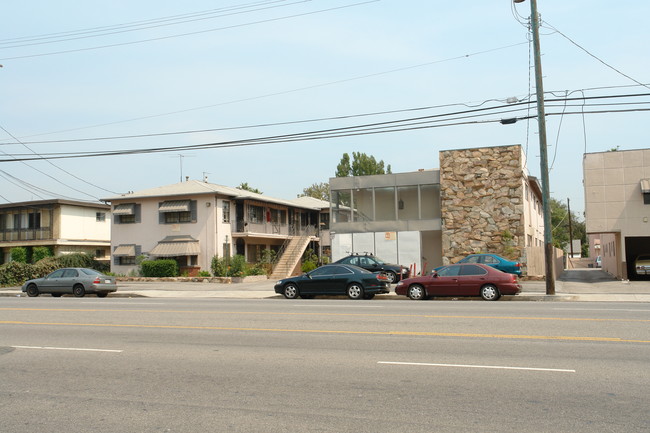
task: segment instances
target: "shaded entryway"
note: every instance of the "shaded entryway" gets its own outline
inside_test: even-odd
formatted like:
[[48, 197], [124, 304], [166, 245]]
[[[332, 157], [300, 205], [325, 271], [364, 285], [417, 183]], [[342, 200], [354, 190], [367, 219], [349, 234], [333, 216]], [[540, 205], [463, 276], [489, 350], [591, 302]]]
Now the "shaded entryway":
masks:
[[646, 256], [650, 256], [650, 237], [625, 237], [625, 249], [627, 273], [629, 280], [650, 280], [650, 275], [639, 275], [636, 270], [635, 264], [638, 258], [643, 255]]

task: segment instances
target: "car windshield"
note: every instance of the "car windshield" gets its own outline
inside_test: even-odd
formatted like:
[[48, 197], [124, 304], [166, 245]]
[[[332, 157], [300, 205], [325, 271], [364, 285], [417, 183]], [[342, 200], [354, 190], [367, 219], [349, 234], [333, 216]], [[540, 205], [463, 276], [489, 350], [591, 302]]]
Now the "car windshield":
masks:
[[373, 259], [377, 264], [382, 265], [386, 264], [386, 262], [376, 257], [373, 257]]

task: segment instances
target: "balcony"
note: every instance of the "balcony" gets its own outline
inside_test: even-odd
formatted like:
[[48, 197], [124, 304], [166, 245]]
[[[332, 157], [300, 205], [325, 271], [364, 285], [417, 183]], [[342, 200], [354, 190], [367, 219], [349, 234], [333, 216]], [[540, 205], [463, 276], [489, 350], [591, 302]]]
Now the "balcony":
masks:
[[47, 227], [48, 228], [28, 229], [7, 229], [0, 231], [0, 242], [7, 242], [30, 241], [53, 240], [51, 228]]

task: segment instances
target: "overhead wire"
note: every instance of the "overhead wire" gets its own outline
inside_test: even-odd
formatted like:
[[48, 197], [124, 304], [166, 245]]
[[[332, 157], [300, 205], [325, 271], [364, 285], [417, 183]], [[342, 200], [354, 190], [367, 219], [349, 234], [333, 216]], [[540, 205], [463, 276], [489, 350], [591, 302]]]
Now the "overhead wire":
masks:
[[[288, 0], [271, 0], [226, 7], [158, 18], [112, 25], [95, 27], [71, 31], [59, 32], [38, 35], [4, 39], [0, 40], [0, 49], [14, 48], [42, 44], [55, 43], [85, 38], [89, 38], [142, 30], [157, 27], [174, 25], [203, 20], [218, 18], [231, 15], [247, 13], [272, 8], [268, 7], [212, 16], [210, 16], [216, 13], [227, 12], [276, 3], [286, 3]], [[273, 8], [280, 7], [306, 2], [312, 0], [302, 0], [287, 4], [272, 6]], [[3, 46], [11, 44], [21, 44], [19, 45]]]
[[157, 41], [189, 36], [231, 29], [244, 27], [290, 19], [338, 10], [381, 1], [379, 0], [367, 0], [361, 2], [323, 9], [278, 17], [259, 20], [246, 23], [236, 24], [214, 28], [194, 31], [170, 35], [116, 43], [88, 47], [48, 52], [0, 58], [0, 61], [15, 60], [38, 57], [49, 56], [104, 49], [113, 47], [133, 45]]

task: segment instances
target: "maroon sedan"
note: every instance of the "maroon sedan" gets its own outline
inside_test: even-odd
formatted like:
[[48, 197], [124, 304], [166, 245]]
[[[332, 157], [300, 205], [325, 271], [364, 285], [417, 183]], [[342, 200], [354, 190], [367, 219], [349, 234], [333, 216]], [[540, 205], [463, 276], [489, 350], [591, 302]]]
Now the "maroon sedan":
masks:
[[439, 268], [433, 271], [430, 275], [406, 279], [399, 282], [394, 290], [397, 295], [404, 295], [414, 300], [423, 300], [435, 296], [453, 296], [457, 297], [480, 296], [485, 300], [497, 300], [503, 295], [515, 295], [521, 292], [521, 286], [517, 281], [517, 277], [513, 274], [506, 273], [482, 264], [456, 264]]

